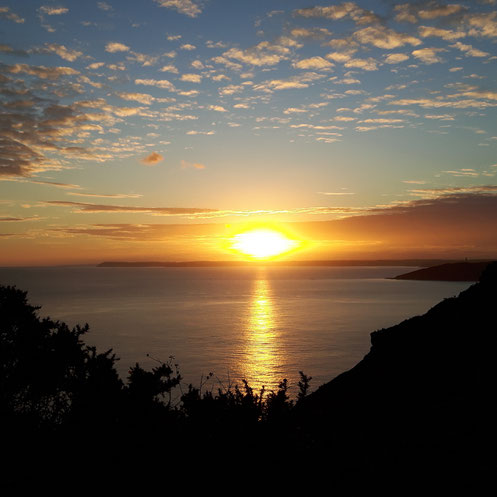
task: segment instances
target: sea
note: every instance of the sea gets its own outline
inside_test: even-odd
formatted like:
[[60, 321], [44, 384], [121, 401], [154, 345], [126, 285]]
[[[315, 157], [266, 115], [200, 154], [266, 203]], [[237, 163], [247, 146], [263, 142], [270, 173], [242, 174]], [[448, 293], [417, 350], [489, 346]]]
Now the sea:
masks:
[[182, 389], [191, 385], [216, 391], [242, 384], [242, 379], [258, 391], [263, 385], [268, 391], [276, 388], [283, 379], [288, 379], [290, 396], [296, 394], [300, 371], [311, 377], [311, 389], [315, 389], [355, 365], [370, 349], [370, 332], [394, 325], [408, 318], [424, 313], [445, 298], [455, 296], [471, 284], [467, 282], [441, 282], [396, 280], [391, 277], [416, 269], [411, 267], [283, 267], [161, 267], [157, 268], [77, 267], [0, 268], [0, 285], [14, 285], [27, 292], [30, 304], [40, 306], [39, 315], [66, 322], [70, 326], [88, 323], [91, 331], [84, 337], [86, 342], [101, 351], [112, 349], [119, 359], [116, 366], [124, 381], [135, 363], [149, 369], [166, 362], [177, 365], [183, 378]]

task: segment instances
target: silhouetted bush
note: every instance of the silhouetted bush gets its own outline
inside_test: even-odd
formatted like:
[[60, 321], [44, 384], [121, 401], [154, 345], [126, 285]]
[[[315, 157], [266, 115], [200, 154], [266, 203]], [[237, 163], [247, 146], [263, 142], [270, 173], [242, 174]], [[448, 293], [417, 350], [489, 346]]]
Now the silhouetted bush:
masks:
[[[131, 369], [125, 382], [119, 378], [116, 368], [117, 357], [110, 350], [100, 353], [83, 341], [84, 336], [89, 330], [88, 324], [70, 329], [65, 323], [38, 316], [39, 307], [30, 306], [27, 299], [27, 293], [14, 287], [0, 286], [0, 370], [1, 431], [14, 442], [39, 435], [46, 435], [75, 443], [84, 443], [89, 436], [96, 440], [111, 440], [115, 443], [148, 450], [167, 441], [186, 447], [208, 446], [214, 449], [229, 443], [235, 433], [244, 433], [245, 447], [255, 447], [277, 424], [282, 424], [294, 407], [294, 402], [289, 398], [287, 379], [283, 380], [276, 391], [255, 393], [245, 380], [241, 389], [238, 385], [201, 392], [205, 382], [211, 380], [212, 374], [208, 375], [198, 388], [191, 385], [181, 395], [173, 393], [183, 380], [176, 366], [169, 360], [146, 372], [137, 362]], [[299, 401], [307, 394], [309, 378], [301, 373]]]

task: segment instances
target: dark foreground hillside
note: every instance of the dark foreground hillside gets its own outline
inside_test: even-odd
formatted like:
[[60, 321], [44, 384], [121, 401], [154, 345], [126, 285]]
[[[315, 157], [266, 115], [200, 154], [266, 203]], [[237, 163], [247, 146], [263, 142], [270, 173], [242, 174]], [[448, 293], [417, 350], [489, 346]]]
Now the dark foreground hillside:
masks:
[[489, 265], [480, 281], [457, 297], [444, 300], [423, 316], [412, 318], [393, 327], [372, 333], [372, 349], [358, 365], [307, 396], [308, 378], [302, 374], [298, 398], [291, 402], [285, 380], [276, 392], [253, 392], [249, 385], [229, 386], [216, 391], [200, 386], [181, 387], [181, 377], [174, 364], [166, 362], [147, 372], [135, 364], [124, 381], [118, 377], [112, 352], [100, 353], [85, 344], [86, 327], [70, 329], [63, 323], [40, 318], [37, 309], [29, 305], [24, 291], [0, 286], [0, 433], [5, 463], [3, 483], [19, 484], [18, 471], [56, 481], [68, 474], [82, 482], [101, 470], [119, 480], [136, 475], [142, 481], [177, 477], [179, 469], [213, 477], [231, 474], [245, 487], [263, 474], [272, 474], [275, 486], [302, 484], [308, 488], [320, 481], [332, 495], [452, 495], [460, 491], [467, 495], [494, 495], [496, 489], [497, 339], [497, 263]]
[[457, 297], [444, 300], [424, 315], [407, 320], [395, 326], [371, 333], [371, 351], [354, 368], [322, 386], [298, 406], [299, 421], [307, 438], [306, 444], [313, 451], [321, 449], [330, 454], [331, 466], [342, 469], [350, 482], [367, 479], [386, 491], [390, 483], [405, 490], [420, 482], [433, 491], [433, 477], [445, 496], [449, 490], [468, 491], [478, 489], [477, 495], [492, 495], [496, 492], [497, 458], [495, 447], [497, 439], [497, 311], [497, 263], [491, 263], [479, 281]]

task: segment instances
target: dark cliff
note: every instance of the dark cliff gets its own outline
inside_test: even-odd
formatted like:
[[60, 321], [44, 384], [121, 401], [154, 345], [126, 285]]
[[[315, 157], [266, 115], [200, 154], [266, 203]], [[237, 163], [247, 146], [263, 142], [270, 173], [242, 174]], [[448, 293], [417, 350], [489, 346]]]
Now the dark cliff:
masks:
[[395, 494], [395, 490], [384, 485], [406, 485], [403, 490], [397, 487], [402, 496], [416, 481], [426, 483], [434, 479], [441, 488], [468, 489], [482, 488], [495, 472], [497, 457], [489, 451], [497, 441], [495, 425], [497, 410], [496, 392], [497, 380], [497, 262], [487, 267], [479, 282], [456, 297], [446, 299], [421, 316], [409, 319], [395, 326], [372, 333], [370, 352], [354, 368], [322, 386], [307, 398], [297, 410], [305, 444], [311, 450], [322, 449], [329, 453], [337, 474], [342, 470], [342, 484], [353, 485], [365, 480], [379, 482], [385, 495]]

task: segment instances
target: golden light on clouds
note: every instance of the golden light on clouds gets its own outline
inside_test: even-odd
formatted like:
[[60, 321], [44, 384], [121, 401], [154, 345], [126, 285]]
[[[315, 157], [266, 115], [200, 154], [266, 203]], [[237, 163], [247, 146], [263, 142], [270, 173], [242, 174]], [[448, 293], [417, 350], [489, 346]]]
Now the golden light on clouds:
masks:
[[231, 243], [231, 248], [235, 251], [250, 258], [260, 260], [269, 260], [290, 252], [299, 248], [300, 242], [296, 240], [288, 238], [284, 233], [268, 228], [256, 228], [233, 235]]

